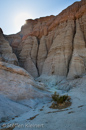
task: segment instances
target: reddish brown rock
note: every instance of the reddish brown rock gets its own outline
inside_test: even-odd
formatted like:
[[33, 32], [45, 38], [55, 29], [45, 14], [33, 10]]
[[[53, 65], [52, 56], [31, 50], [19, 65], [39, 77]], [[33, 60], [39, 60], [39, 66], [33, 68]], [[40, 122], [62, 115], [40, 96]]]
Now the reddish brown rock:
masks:
[[71, 78], [72, 78], [76, 75], [80, 75], [86, 72], [85, 67], [86, 69], [85, 47], [86, 49], [86, 0], [81, 0], [80, 2], [76, 2], [64, 10], [58, 15], [57, 16], [53, 16], [43, 17], [38, 19], [32, 20], [31, 19], [27, 20], [26, 19], [26, 23], [23, 27], [22, 25], [21, 31], [17, 34], [9, 36], [6, 36], [6, 37], [10, 43], [11, 40], [11, 45], [15, 54], [16, 54], [20, 64], [20, 66], [24, 67], [27, 71], [35, 77], [37, 77], [43, 74], [50, 75], [65, 76]]

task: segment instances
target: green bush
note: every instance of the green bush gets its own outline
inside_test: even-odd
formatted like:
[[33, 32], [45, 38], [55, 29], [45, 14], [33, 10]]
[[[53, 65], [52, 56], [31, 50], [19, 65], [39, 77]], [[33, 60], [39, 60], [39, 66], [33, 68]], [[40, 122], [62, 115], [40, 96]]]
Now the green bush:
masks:
[[64, 102], [69, 100], [69, 96], [67, 95], [60, 96], [60, 95], [55, 92], [52, 96], [52, 98], [55, 102], [60, 103], [64, 103]]

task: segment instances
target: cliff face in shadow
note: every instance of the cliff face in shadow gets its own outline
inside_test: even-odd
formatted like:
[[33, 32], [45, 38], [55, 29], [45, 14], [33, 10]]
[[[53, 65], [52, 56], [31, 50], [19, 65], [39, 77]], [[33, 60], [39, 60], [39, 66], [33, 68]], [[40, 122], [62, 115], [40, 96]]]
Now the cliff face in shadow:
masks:
[[68, 78], [73, 78], [78, 75], [83, 75], [81, 74], [86, 73], [86, 1], [84, 0], [79, 1], [81, 2], [76, 2], [72, 5], [70, 6], [66, 9], [62, 11], [59, 15], [55, 16], [50, 16], [37, 19], [33, 20], [30, 19], [26, 20], [26, 24], [22, 27], [20, 32], [16, 34], [7, 36], [5, 36], [17, 57], [18, 59], [19, 65], [28, 71], [33, 77], [37, 77], [43, 75], [49, 75], [64, 76]]

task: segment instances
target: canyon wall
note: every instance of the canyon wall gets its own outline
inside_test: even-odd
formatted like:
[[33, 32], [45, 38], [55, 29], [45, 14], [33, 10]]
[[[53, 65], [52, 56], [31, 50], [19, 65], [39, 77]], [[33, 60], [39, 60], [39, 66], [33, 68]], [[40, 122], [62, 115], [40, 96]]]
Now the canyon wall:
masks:
[[18, 65], [18, 61], [16, 55], [12, 52], [12, 48], [9, 44], [9, 43], [5, 38], [3, 34], [1, 27], [0, 29], [0, 61], [2, 61], [13, 64]]
[[[35, 81], [31, 75], [24, 69], [19, 66], [19, 62], [16, 55], [14, 54], [17, 54], [13, 52], [12, 48], [9, 44], [9, 42], [8, 42], [3, 34], [3, 32], [1, 28], [0, 31], [0, 96], [3, 95], [4, 95], [9, 98], [13, 100], [21, 100], [26, 99], [41, 98], [47, 96], [48, 96], [45, 92], [43, 93], [42, 94], [41, 90], [45, 90], [44, 85], [44, 84], [36, 82]], [[35, 44], [34, 43], [34, 47], [33, 49], [35, 48]], [[33, 56], [34, 57], [36, 56], [33, 54], [32, 54]], [[33, 57], [33, 59], [33, 60], [35, 63], [34, 59]], [[1, 109], [2, 105], [0, 108]], [[0, 118], [1, 120], [1, 116]]]
[[51, 15], [53, 16], [43, 17], [38, 19], [32, 20], [30, 19], [26, 20], [26, 24], [22, 26], [21, 30], [19, 33], [11, 35], [4, 35], [5, 38], [7, 42], [6, 46], [9, 43], [12, 48], [14, 56], [14, 52], [18, 60], [18, 65], [22, 67], [28, 71], [35, 78], [43, 75], [47, 75], [48, 76], [53, 75], [60, 76], [64, 76], [68, 78], [73, 78], [76, 76], [82, 75], [82, 74], [86, 73], [86, 0], [81, 0], [80, 2], [76, 2], [72, 5], [67, 8], [68, 9], [63, 10], [60, 14], [56, 16]]

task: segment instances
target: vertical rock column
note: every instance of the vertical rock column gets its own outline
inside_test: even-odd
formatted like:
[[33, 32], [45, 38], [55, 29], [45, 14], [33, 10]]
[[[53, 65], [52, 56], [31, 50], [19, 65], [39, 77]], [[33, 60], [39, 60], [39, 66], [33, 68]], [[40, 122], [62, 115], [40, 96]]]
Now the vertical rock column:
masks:
[[72, 44], [74, 32], [74, 21], [72, 20], [70, 20], [61, 24], [56, 28], [55, 37], [53, 40], [53, 42], [49, 52], [46, 60], [45, 61], [43, 68], [42, 74], [51, 75], [67, 76], [68, 70], [69, 72], [68, 68], [71, 60], [72, 54], [73, 44]]
[[38, 75], [38, 71], [36, 66], [37, 58], [38, 43], [37, 39], [38, 38], [29, 36], [23, 41], [22, 42], [22, 50], [19, 56], [20, 67], [21, 66], [25, 68], [23, 69], [26, 69], [32, 76], [36, 78]]
[[80, 25], [78, 19], [76, 22], [76, 33], [74, 39], [74, 48], [71, 62], [69, 70], [68, 78], [73, 78], [78, 75], [80, 75], [86, 72], [86, 52], [85, 41], [83, 33], [81, 30]]

